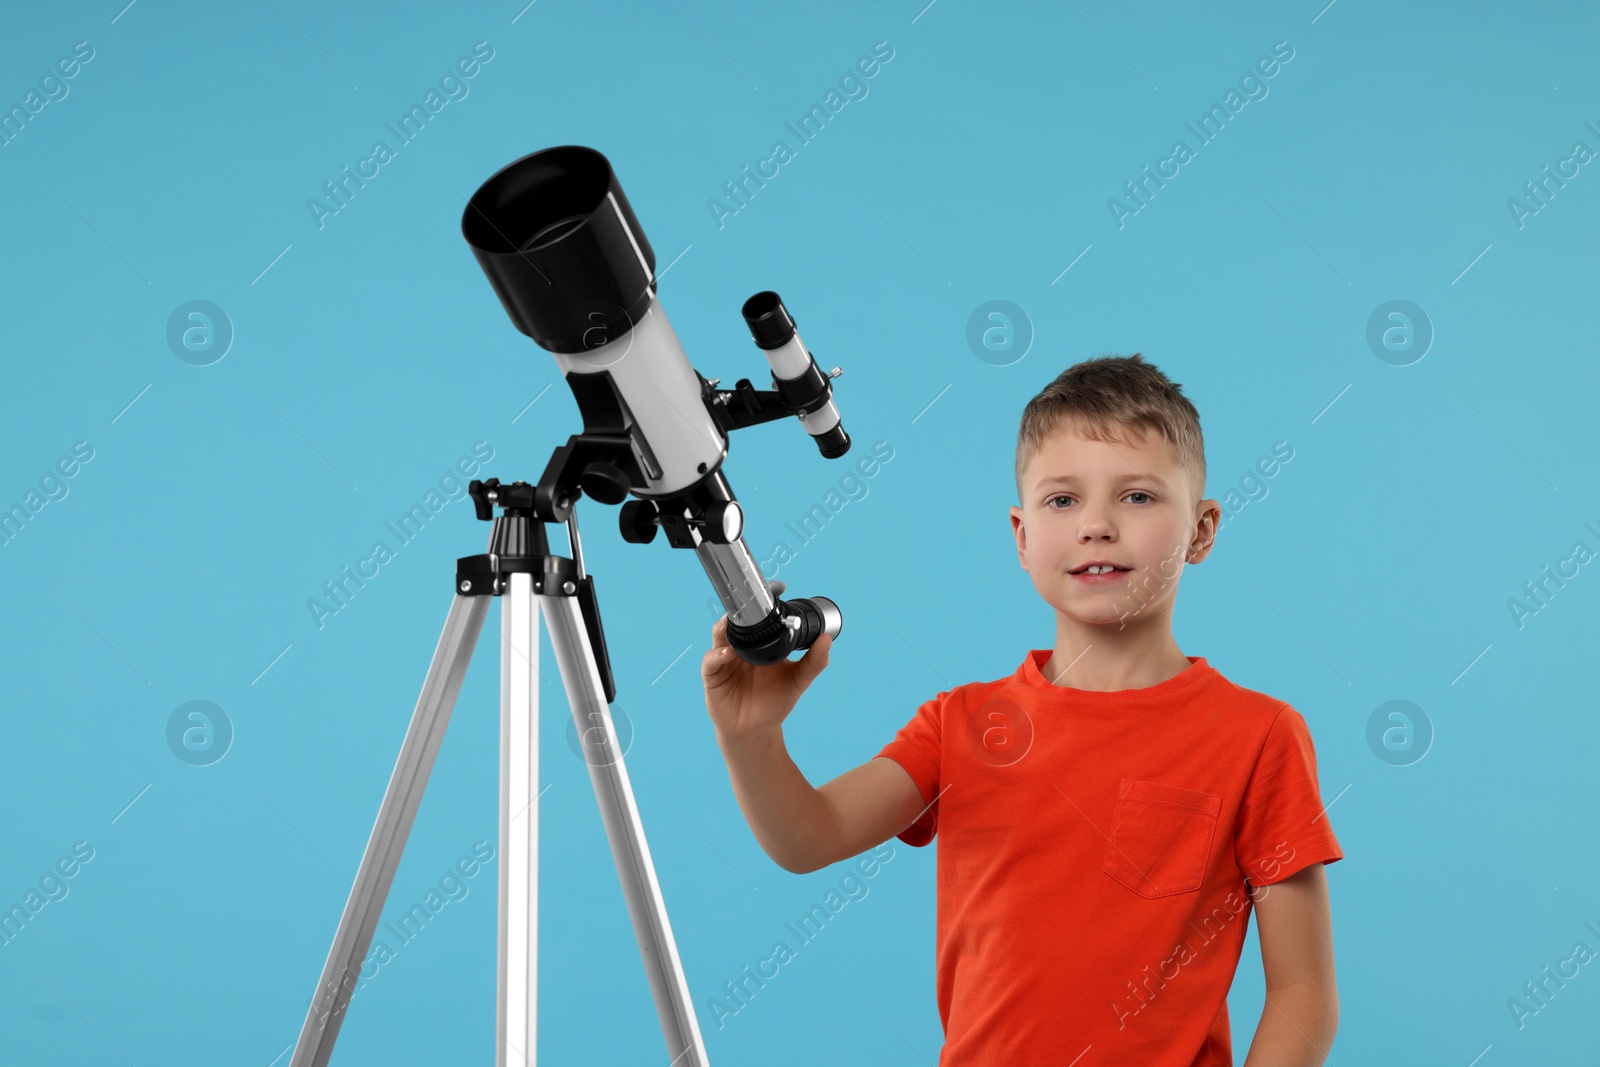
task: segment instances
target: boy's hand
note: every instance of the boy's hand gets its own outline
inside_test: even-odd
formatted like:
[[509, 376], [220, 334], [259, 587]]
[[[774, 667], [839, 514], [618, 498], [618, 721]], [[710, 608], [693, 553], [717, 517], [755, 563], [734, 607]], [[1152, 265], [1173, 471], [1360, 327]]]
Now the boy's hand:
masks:
[[[801, 695], [828, 664], [832, 637], [822, 634], [798, 661], [785, 661], [763, 666], [753, 665], [740, 658], [730, 645], [726, 636], [727, 618], [725, 614], [712, 627], [713, 644], [703, 659], [702, 674], [708, 709], [720, 739], [741, 740], [779, 729]], [[783, 582], [770, 582], [775, 597], [785, 587]]]

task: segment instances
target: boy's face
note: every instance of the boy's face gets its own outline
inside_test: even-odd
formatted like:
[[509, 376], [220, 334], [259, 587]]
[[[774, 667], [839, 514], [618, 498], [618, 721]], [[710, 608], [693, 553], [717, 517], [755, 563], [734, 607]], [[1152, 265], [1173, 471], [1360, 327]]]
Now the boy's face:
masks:
[[[1040, 595], [1054, 607], [1063, 622], [1120, 628], [1170, 623], [1173, 599], [1183, 565], [1204, 560], [1213, 542], [1221, 508], [1215, 500], [1196, 500], [1203, 487], [1191, 487], [1171, 445], [1158, 433], [1125, 432], [1118, 443], [1094, 441], [1080, 435], [1070, 420], [1064, 420], [1050, 433], [1022, 473], [1022, 506], [1009, 509], [1020, 561]], [[1096, 578], [1081, 572], [1087, 563], [1104, 560], [1126, 570]]]

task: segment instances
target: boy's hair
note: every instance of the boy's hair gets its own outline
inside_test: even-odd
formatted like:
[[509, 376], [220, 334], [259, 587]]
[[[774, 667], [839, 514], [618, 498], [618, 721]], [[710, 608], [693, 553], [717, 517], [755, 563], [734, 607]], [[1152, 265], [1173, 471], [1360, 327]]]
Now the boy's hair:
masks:
[[1206, 472], [1203, 437], [1197, 410], [1174, 381], [1138, 353], [1129, 357], [1107, 356], [1081, 361], [1061, 373], [1025, 406], [1020, 422], [1015, 467], [1019, 501], [1024, 500], [1021, 481], [1024, 469], [1039, 450], [1045, 438], [1063, 421], [1071, 419], [1075, 430], [1091, 440], [1115, 443], [1148, 430], [1161, 434], [1172, 446], [1198, 500], [1204, 495]]

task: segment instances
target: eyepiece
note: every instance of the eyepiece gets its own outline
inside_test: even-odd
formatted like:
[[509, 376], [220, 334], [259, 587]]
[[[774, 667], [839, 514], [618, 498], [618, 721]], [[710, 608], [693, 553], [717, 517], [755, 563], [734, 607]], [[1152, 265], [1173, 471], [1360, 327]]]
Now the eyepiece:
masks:
[[807, 598], [817, 617], [814, 624], [817, 628], [816, 636], [826, 633], [836, 638], [842, 629], [842, 614], [836, 604], [829, 598], [821, 596]]
[[836, 423], [831, 429], [815, 435], [815, 440], [821, 453], [825, 458], [832, 459], [842, 456], [849, 451], [851, 440], [841, 424]]
[[842, 628], [842, 615], [837, 605], [829, 598], [817, 596], [776, 602], [771, 612], [754, 626], [742, 626], [729, 617], [727, 628], [728, 641], [742, 660], [757, 665], [767, 665], [783, 661], [796, 649], [807, 649], [825, 633], [836, 639]]
[[511, 163], [490, 177], [471, 197], [462, 217], [462, 233], [516, 328], [547, 350], [566, 353], [583, 352], [626, 334], [654, 300], [654, 253], [605, 156], [583, 146], [561, 146], [538, 151]]

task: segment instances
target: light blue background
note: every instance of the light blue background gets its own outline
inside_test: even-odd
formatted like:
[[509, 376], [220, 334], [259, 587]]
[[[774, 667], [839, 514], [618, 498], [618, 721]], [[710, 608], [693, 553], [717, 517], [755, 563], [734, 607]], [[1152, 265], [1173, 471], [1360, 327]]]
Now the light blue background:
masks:
[[[1075, 360], [1140, 350], [1182, 384], [1204, 416], [1211, 497], [1235, 487], [1279, 440], [1295, 453], [1185, 579], [1174, 623], [1179, 646], [1306, 715], [1344, 860], [1329, 868], [1342, 1015], [1332, 1062], [1536, 1063], [1596, 1056], [1600, 974], [1589, 965], [1519, 1031], [1506, 1002], [1600, 924], [1593, 655], [1600, 581], [1588, 565], [1519, 629], [1507, 603], [1600, 526], [1594, 407], [1599, 172], [1589, 164], [1520, 229], [1506, 203], [1600, 124], [1594, 10], [1565, 3], [1144, 4], [722, 5], [711, 3], [207, 4], [118, 1], [9, 11], [0, 45], [0, 101], [10, 108], [80, 39], [96, 56], [0, 153], [5, 380], [0, 427], [0, 503], [9, 510], [80, 439], [95, 456], [0, 554], [4, 595], [0, 903], [10, 905], [80, 839], [96, 855], [0, 954], [0, 1058], [13, 1064], [282, 1064], [298, 1032], [444, 617], [455, 557], [482, 552], [487, 527], [454, 502], [320, 631], [305, 605], [481, 439], [496, 451], [484, 474], [533, 479], [580, 422], [552, 359], [511, 327], [458, 232], [464, 197], [501, 165], [543, 146], [584, 143], [608, 154], [656, 250], [663, 304], [697, 369], [726, 383], [767, 374], [737, 312], [750, 292], [779, 289], [833, 383], [858, 455], [886, 440], [895, 457], [780, 574], [793, 594], [836, 597], [848, 621], [831, 663], [788, 722], [791, 753], [814, 784], [867, 760], [937, 690], [1005, 674], [1054, 635], [1052, 617], [1017, 564], [1007, 522], [1016, 420], [1025, 401]], [[713, 1063], [935, 1063], [941, 1039], [934, 998], [934, 851], [906, 848], [724, 1028], [708, 1003], [837, 883], [844, 867], [793, 877], [765, 858], [736, 806], [704, 706], [697, 664], [709, 642], [711, 588], [691, 555], [621, 543], [609, 508], [581, 512], [633, 745], [626, 757]], [[547, 1063], [666, 1063], [660, 1032], [583, 763], [567, 748], [565, 700], [550, 679], [544, 696], [541, 1053]], [[492, 1062], [494, 866], [357, 994], [333, 1063]], [[413, 904], [497, 825], [497, 647], [487, 629], [390, 896], [388, 915]], [[730, 476], [760, 555], [844, 475], [788, 421], [735, 435]], [[1257, 99], [1120, 230], [1106, 205], [1281, 40], [1295, 52]], [[495, 58], [322, 229], [306, 205], [480, 39]], [[721, 230], [707, 204], [882, 39], [895, 58]], [[195, 368], [167, 348], [167, 317], [194, 298], [224, 307], [237, 335], [221, 362]], [[222, 706], [237, 735], [220, 763], [186, 766], [165, 741], [173, 709], [199, 698]], [[1394, 367], [1367, 347], [1367, 318], [1392, 298], [1420, 304], [1437, 334], [1421, 361]], [[1368, 748], [1368, 718], [1393, 698], [1419, 704], [1437, 735], [1425, 759], [1396, 768]], [[1025, 358], [997, 367], [967, 347], [968, 316], [991, 298], [1023, 307], [1035, 336]], [[1229, 999], [1240, 1063], [1263, 1004], [1253, 933]]]

